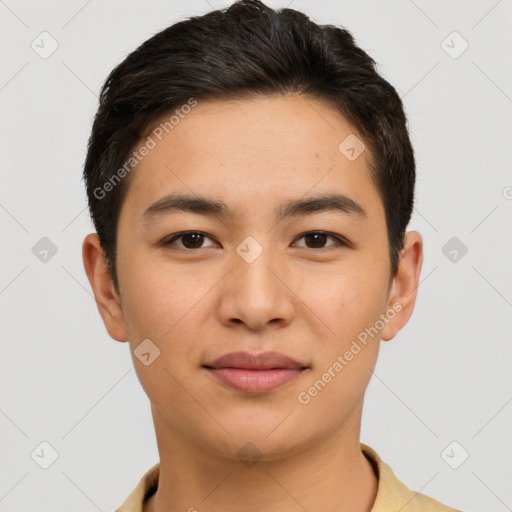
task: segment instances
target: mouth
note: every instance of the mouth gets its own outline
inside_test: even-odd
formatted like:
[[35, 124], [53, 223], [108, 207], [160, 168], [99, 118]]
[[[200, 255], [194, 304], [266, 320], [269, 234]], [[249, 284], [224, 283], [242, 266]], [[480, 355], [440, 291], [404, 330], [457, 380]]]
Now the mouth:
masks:
[[226, 354], [214, 361], [202, 366], [219, 380], [230, 387], [239, 391], [253, 394], [270, 392], [298, 378], [308, 367], [278, 352], [266, 352], [255, 355], [244, 352], [235, 352]]

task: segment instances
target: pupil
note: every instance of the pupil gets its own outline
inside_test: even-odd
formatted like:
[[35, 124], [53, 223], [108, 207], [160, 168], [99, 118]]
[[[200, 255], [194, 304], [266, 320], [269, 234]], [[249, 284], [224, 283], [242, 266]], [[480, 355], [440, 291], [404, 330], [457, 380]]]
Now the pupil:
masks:
[[[199, 233], [191, 233], [183, 235], [183, 244], [188, 248], [200, 248], [202, 243], [202, 239], [203, 235]], [[192, 241], [189, 244], [188, 241]]]
[[314, 239], [313, 246], [316, 247], [319, 245], [321, 246], [325, 242], [324, 237], [325, 239], [326, 235], [321, 233], [315, 233], [307, 235], [306, 239], [310, 239], [308, 240]]
[[[202, 244], [203, 239], [203, 235], [200, 233], [189, 233], [184, 235], [183, 236], [183, 244], [188, 248], [200, 248]], [[325, 244], [325, 239], [326, 235], [322, 233], [313, 233], [306, 236], [306, 240], [312, 241], [312, 244], [306, 244], [310, 247], [316, 247], [321, 246]]]

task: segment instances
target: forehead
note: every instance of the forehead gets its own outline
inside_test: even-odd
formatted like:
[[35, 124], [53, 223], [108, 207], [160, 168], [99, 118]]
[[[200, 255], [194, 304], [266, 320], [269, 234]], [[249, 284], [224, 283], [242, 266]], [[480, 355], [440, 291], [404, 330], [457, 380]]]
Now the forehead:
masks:
[[[172, 126], [164, 124], [173, 114], [166, 114], [152, 123], [145, 136], [152, 139], [154, 147], [139, 162], [133, 172], [125, 203], [142, 214], [151, 203], [168, 194], [176, 191], [225, 199], [235, 210], [249, 204], [255, 214], [271, 199], [297, 198], [312, 193], [343, 193], [359, 203], [366, 203], [371, 211], [371, 203], [379, 200], [379, 196], [371, 179], [368, 165], [370, 156], [357, 132], [331, 104], [298, 95], [254, 97], [242, 100], [198, 101], [196, 106], [180, 116], [174, 116]], [[355, 158], [348, 158], [355, 153], [346, 153], [347, 144], [362, 152]], [[139, 147], [149, 140], [144, 138]]]

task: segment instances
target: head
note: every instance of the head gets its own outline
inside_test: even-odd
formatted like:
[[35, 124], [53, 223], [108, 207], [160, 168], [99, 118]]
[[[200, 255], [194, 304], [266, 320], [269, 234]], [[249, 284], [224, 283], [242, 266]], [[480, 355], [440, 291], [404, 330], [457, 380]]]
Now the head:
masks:
[[[423, 257], [420, 234], [405, 231], [413, 209], [415, 164], [402, 104], [394, 88], [377, 73], [374, 60], [356, 45], [350, 33], [340, 27], [316, 25], [303, 14], [292, 9], [272, 10], [258, 1], [245, 0], [226, 9], [177, 23], [146, 41], [111, 72], [103, 88], [88, 147], [84, 173], [91, 215], [97, 232], [84, 240], [84, 264], [106, 327], [112, 338], [130, 343], [139, 378], [152, 403], [155, 420], [196, 445], [233, 457], [249, 439], [268, 457], [296, 450], [346, 425], [357, 426], [365, 390], [377, 357], [380, 341], [392, 339], [412, 314]], [[208, 365], [223, 354], [240, 351], [254, 353], [278, 351], [301, 363], [301, 375], [270, 393], [245, 393], [213, 378]], [[154, 360], [147, 367], [135, 355], [141, 341], [149, 339]], [[216, 402], [215, 422], [198, 406], [194, 396], [206, 404]], [[283, 418], [283, 407], [297, 409], [275, 434], [265, 437]]]

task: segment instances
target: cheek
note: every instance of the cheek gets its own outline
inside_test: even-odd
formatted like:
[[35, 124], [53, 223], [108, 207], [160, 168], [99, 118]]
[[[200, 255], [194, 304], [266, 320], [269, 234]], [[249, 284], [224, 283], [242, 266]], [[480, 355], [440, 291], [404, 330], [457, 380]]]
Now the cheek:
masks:
[[[158, 403], [159, 397], [177, 397], [183, 395], [183, 390], [179, 384], [190, 369], [184, 362], [194, 365], [196, 357], [196, 341], [201, 338], [201, 325], [194, 316], [197, 310], [196, 306], [205, 293], [199, 286], [190, 287], [190, 281], [184, 276], [176, 277], [166, 276], [154, 265], [139, 265], [137, 269], [128, 274], [129, 278], [124, 281], [123, 306], [123, 313], [130, 332], [130, 345], [133, 361], [140, 383], [147, 394]], [[137, 358], [137, 347], [148, 338], [157, 348], [158, 356], [147, 366]]]
[[331, 272], [328, 279], [322, 281], [306, 283], [302, 289], [300, 296], [307, 297], [306, 304], [327, 327], [328, 338], [333, 340], [333, 344], [339, 349], [341, 348], [366, 328], [374, 325], [381, 312], [386, 300], [387, 284], [386, 280], [387, 274], [377, 267], [374, 272], [366, 270], [365, 266], [361, 265], [359, 269], [355, 267], [335, 273]]
[[140, 254], [131, 254], [119, 267], [119, 277], [125, 321], [128, 326], [130, 333], [138, 337], [159, 339], [180, 325], [182, 320], [200, 299], [203, 293], [200, 281], [188, 272], [162, 264], [141, 250]]
[[325, 411], [332, 411], [328, 414], [334, 422], [343, 421], [348, 413], [359, 407], [375, 366], [380, 346], [380, 334], [374, 327], [382, 310], [382, 305], [385, 298], [384, 282], [363, 273], [353, 273], [331, 278], [329, 286], [310, 294], [312, 301], [316, 303], [316, 309], [312, 308], [329, 328], [327, 337], [318, 336], [316, 341], [318, 350], [315, 355], [315, 367], [301, 390], [303, 394], [297, 398], [300, 404], [307, 404], [307, 409], [312, 416], [325, 417]]
[[155, 279], [151, 272], [146, 270], [132, 275], [125, 283], [122, 292], [123, 313], [129, 330], [134, 342], [139, 338], [159, 339], [164, 328], [168, 329], [172, 327], [174, 318], [172, 313], [175, 309], [173, 301], [177, 295], [169, 292], [160, 281]]

